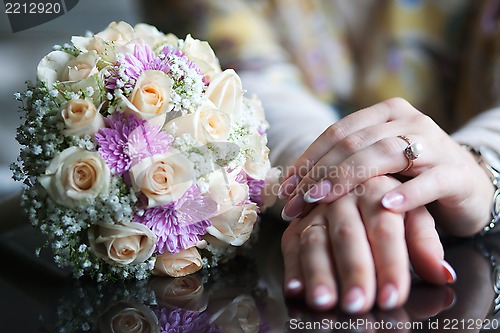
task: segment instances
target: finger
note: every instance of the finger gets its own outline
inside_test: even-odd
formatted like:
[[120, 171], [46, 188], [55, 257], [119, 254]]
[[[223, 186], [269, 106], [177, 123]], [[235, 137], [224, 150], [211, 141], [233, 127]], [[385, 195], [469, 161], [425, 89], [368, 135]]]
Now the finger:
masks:
[[385, 310], [392, 309], [401, 305], [406, 301], [409, 291], [410, 281], [409, 262], [408, 253], [405, 240], [404, 220], [402, 215], [385, 210], [377, 201], [383, 194], [385, 189], [395, 186], [395, 181], [386, 177], [378, 177], [369, 180], [366, 184], [368, 192], [363, 195], [360, 199], [360, 210], [372, 251], [377, 275], [377, 302], [380, 307]]
[[456, 281], [456, 274], [452, 267], [444, 260], [444, 251], [437, 232], [433, 218], [425, 207], [420, 207], [408, 212], [406, 216], [405, 227], [405, 234], [406, 242], [410, 259], [416, 274], [420, 276], [425, 281], [440, 285]]
[[311, 214], [303, 221], [310, 225], [317, 225], [307, 229], [300, 236], [300, 261], [305, 284], [306, 298], [307, 303], [314, 309], [319, 310], [327, 310], [332, 308], [337, 302], [338, 297], [334, 274], [334, 269], [332, 259], [330, 252], [328, 236], [326, 229], [320, 225], [326, 225], [322, 214]]
[[456, 297], [454, 292], [449, 286], [441, 286], [431, 285], [427, 283], [421, 282], [413, 285], [412, 286], [408, 300], [405, 305], [405, 309], [413, 320], [424, 320], [435, 316], [441, 312], [453, 306], [456, 301]]
[[342, 287], [342, 308], [348, 313], [359, 313], [368, 311], [374, 303], [375, 293], [375, 270], [372, 255], [361, 218], [359, 213], [355, 196], [348, 195], [340, 199], [336, 202], [327, 206], [328, 210], [328, 225], [332, 249], [336, 266]]
[[302, 275], [299, 257], [300, 257], [299, 250], [299, 236], [295, 230], [296, 226], [292, 224], [285, 230], [282, 237], [281, 246], [284, 263], [284, 291], [286, 296], [291, 297], [302, 295], [304, 291], [304, 280]]
[[304, 176], [314, 164], [341, 141], [349, 135], [365, 128], [390, 121], [414, 113], [419, 113], [406, 101], [399, 98], [394, 98], [374, 105], [351, 114], [332, 125], [320, 135], [298, 159], [294, 165], [285, 175], [284, 179], [288, 178], [294, 174], [300, 176]]
[[405, 212], [430, 203], [438, 199], [449, 197], [460, 194], [468, 190], [461, 186], [463, 175], [459, 175], [456, 168], [447, 165], [433, 167], [385, 194], [381, 202], [384, 207], [395, 212]]
[[[340, 163], [335, 162], [337, 158], [332, 150], [325, 158], [318, 162], [318, 168], [311, 172], [300, 182], [291, 198], [283, 209], [287, 216], [298, 216], [303, 209], [306, 202], [315, 202], [328, 203], [336, 200], [349, 192], [360, 184], [373, 177], [392, 173], [396, 173], [406, 168], [408, 161], [403, 152], [407, 145], [404, 141], [396, 137], [391, 137], [380, 140], [374, 144], [352, 155]], [[298, 199], [303, 194], [303, 199]]]

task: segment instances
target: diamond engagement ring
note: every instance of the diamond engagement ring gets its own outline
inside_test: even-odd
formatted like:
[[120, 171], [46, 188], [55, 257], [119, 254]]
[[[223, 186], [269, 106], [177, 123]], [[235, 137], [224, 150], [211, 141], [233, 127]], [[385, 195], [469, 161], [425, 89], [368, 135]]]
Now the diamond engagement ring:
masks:
[[397, 137], [401, 139], [407, 143], [407, 147], [404, 150], [404, 154], [408, 161], [408, 163], [406, 167], [400, 172], [408, 171], [413, 165], [413, 161], [419, 157], [423, 150], [423, 146], [422, 144], [417, 142], [413, 143], [409, 138], [403, 135], [398, 135]]

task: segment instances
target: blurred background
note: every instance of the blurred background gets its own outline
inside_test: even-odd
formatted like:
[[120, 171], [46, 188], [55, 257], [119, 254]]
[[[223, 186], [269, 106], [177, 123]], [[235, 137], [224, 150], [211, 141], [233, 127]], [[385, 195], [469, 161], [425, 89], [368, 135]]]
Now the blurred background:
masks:
[[85, 0], [79, 2], [72, 10], [54, 20], [33, 28], [15, 33], [12, 32], [3, 2], [0, 6], [1, 10], [0, 15], [0, 111], [1, 115], [0, 128], [0, 200], [17, 192], [20, 185], [12, 180], [9, 165], [16, 159], [18, 152], [18, 144], [15, 139], [16, 129], [20, 123], [20, 115], [17, 111], [20, 103], [13, 98], [14, 92], [25, 91], [25, 81], [35, 79], [37, 65], [41, 58], [51, 51], [53, 45], [62, 44], [69, 41], [72, 35], [82, 35], [89, 31], [96, 33], [104, 29], [110, 22], [122, 20], [134, 25], [140, 21], [137, 2], [133, 0]]

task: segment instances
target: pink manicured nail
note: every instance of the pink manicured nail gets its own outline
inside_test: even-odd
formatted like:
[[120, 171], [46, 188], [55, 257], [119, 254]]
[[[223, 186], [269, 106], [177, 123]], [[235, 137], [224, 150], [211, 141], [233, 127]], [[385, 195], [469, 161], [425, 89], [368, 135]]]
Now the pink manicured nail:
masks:
[[394, 284], [390, 283], [389, 283], [381, 290], [379, 298], [379, 303], [380, 307], [384, 310], [389, 310], [394, 309], [396, 305], [398, 300], [399, 293]]
[[295, 175], [292, 175], [281, 184], [279, 189], [278, 192], [278, 197], [282, 200], [287, 199], [292, 193], [298, 184], [299, 182], [299, 177]]
[[400, 207], [404, 202], [405, 199], [403, 195], [399, 193], [389, 193], [384, 196], [381, 202], [384, 207], [388, 209], [392, 209]]
[[282, 218], [286, 221], [290, 221], [299, 216], [302, 212], [306, 204], [301, 195], [296, 195], [286, 204], [282, 211]]
[[334, 297], [330, 290], [325, 286], [321, 285], [319, 285], [314, 289], [313, 296], [313, 301], [315, 305], [319, 307], [323, 307], [333, 305], [334, 301]]
[[331, 191], [333, 187], [333, 185], [331, 181], [327, 179], [324, 179], [319, 182], [315, 184], [304, 194], [304, 198], [305, 202], [309, 203], [313, 203], [318, 201], [326, 197]]
[[343, 302], [343, 307], [345, 312], [352, 314], [360, 312], [363, 307], [365, 303], [365, 298], [362, 290], [358, 287], [353, 287], [346, 295], [345, 293], [345, 298]]
[[453, 269], [449, 263], [443, 260], [441, 263], [444, 272], [446, 276], [447, 283], [453, 283], [456, 281], [457, 277], [455, 270]]

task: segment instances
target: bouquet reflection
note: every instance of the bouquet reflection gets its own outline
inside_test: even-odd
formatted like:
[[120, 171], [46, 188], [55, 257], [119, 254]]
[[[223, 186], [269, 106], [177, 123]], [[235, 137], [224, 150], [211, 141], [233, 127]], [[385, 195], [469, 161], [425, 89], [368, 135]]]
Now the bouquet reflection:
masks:
[[270, 331], [269, 325], [265, 324], [265, 315], [267, 304], [267, 290], [259, 286], [253, 265], [247, 259], [239, 258], [227, 266], [183, 277], [175, 278], [156, 277], [146, 281], [111, 283], [96, 283], [92, 281], [77, 281], [59, 302], [54, 318], [43, 318], [45, 332], [100, 332], [104, 333], [153, 332], [197, 332], [201, 333], [224, 332], [257, 332]]

